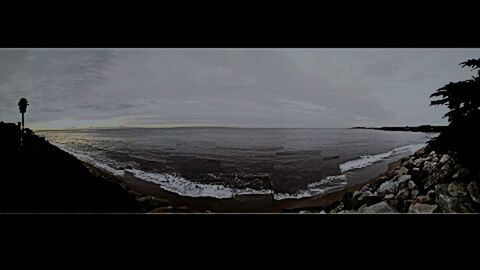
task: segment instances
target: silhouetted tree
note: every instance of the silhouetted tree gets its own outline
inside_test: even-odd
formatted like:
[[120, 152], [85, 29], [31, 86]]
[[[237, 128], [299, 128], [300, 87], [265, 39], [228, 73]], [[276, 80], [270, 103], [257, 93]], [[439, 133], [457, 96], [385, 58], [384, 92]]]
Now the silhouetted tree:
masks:
[[436, 91], [429, 97], [437, 99], [431, 101], [431, 106], [442, 105], [447, 106], [449, 110], [445, 115], [449, 122], [447, 129], [440, 134], [436, 139], [432, 140], [430, 144], [433, 148], [446, 152], [451, 152], [457, 155], [462, 161], [472, 164], [479, 160], [480, 140], [480, 134], [477, 127], [480, 122], [480, 59], [472, 59], [459, 64], [463, 67], [469, 67], [473, 71], [478, 69], [477, 75], [468, 80], [456, 82], [451, 82]]
[[20, 112], [22, 115], [22, 130], [23, 130], [25, 126], [24, 123], [24, 114], [26, 113], [26, 109], [29, 104], [26, 98], [21, 98], [18, 103], [18, 105]]

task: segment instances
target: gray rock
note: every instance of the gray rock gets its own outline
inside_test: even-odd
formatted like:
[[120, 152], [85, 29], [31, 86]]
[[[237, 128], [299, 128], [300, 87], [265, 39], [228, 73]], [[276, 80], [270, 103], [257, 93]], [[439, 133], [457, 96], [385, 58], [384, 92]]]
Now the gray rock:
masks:
[[425, 171], [429, 173], [432, 172], [434, 167], [431, 162], [427, 161], [425, 161], [422, 169], [424, 170], [422, 171]]
[[359, 207], [358, 211], [359, 213], [363, 213], [368, 206], [366, 205], [368, 204], [364, 204], [360, 207]]
[[412, 190], [417, 189], [417, 185], [411, 180], [409, 180], [408, 183], [408, 189]]
[[473, 181], [468, 184], [467, 189], [469, 195], [472, 201], [478, 204], [480, 204], [479, 184], [477, 181]]
[[398, 168], [397, 175], [400, 176], [404, 175], [408, 173], [408, 169], [404, 167], [401, 167], [399, 170]]
[[460, 170], [451, 177], [454, 179], [462, 179], [467, 177], [468, 175], [469, 177], [470, 172], [469, 170], [465, 168], [461, 168]]
[[362, 213], [397, 213], [396, 209], [395, 209], [388, 204], [387, 202], [383, 201], [378, 203], [362, 209]]
[[399, 177], [397, 181], [398, 183], [398, 189], [402, 189], [407, 187], [408, 183], [412, 177], [410, 176], [412, 175], [403, 175]]
[[436, 168], [438, 164], [438, 162], [434, 161], [433, 161], [431, 164], [434, 170]]
[[419, 167], [420, 167], [420, 165], [426, 160], [423, 158], [419, 158], [417, 159], [413, 162], [414, 166]]
[[411, 191], [411, 193], [410, 194], [412, 199], [416, 199], [417, 195], [418, 197], [419, 191], [415, 189], [416, 190]]
[[436, 155], [435, 151], [431, 151], [429, 155], [431, 157], [435, 156]]
[[438, 162], [439, 161], [438, 157], [434, 157], [432, 161], [434, 162]]
[[373, 195], [372, 192], [368, 191], [364, 192], [359, 196], [358, 201], [361, 201], [365, 199], [365, 198]]
[[427, 190], [436, 185], [442, 183], [447, 182], [448, 178], [448, 173], [444, 171], [436, 171], [430, 174], [429, 174], [425, 180], [424, 189], [428, 189]]
[[451, 166], [447, 163], [445, 163], [441, 168], [441, 170], [446, 171], [450, 171], [451, 170]]
[[450, 160], [450, 156], [448, 154], [444, 154], [439, 161], [441, 164], [448, 162]]
[[395, 197], [395, 199], [399, 200], [403, 200], [407, 198], [408, 198], [409, 194], [409, 193], [408, 189], [403, 189], [399, 191]]
[[462, 198], [468, 196], [467, 185], [468, 184], [463, 183], [453, 182], [449, 184], [447, 188], [449, 195], [453, 197]]
[[394, 198], [396, 196], [393, 194], [388, 194], [384, 196], [384, 200], [390, 200]]
[[469, 213], [474, 212], [473, 208], [469, 202], [461, 199], [452, 197], [444, 194], [440, 194], [437, 199], [436, 202], [444, 213]]
[[396, 182], [389, 180], [391, 181], [387, 181], [381, 184], [379, 188], [377, 190], [378, 194], [385, 194], [392, 193], [396, 193], [398, 189], [398, 182]]
[[417, 203], [419, 204], [412, 204], [409, 208], [408, 212], [411, 213], [433, 213], [438, 207], [437, 205], [425, 204]]
[[446, 184], [437, 184], [439, 185], [435, 185], [435, 191], [434, 191], [437, 195], [444, 194], [448, 194], [448, 185]]

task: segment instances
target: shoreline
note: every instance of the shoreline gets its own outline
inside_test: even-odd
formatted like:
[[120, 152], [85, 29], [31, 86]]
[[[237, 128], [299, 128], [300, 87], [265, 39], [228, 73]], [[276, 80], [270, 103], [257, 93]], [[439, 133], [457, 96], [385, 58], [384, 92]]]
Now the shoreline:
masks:
[[127, 191], [135, 195], [140, 202], [148, 201], [149, 207], [147, 213], [215, 213], [298, 213], [304, 211], [320, 211], [326, 209], [333, 208], [331, 206], [341, 201], [346, 192], [353, 192], [360, 189], [367, 184], [375, 184], [385, 179], [395, 171], [395, 170], [408, 156], [389, 163], [385, 171], [365, 181], [344, 186], [342, 189], [325, 194], [322, 194], [311, 197], [286, 199], [282, 200], [273, 200], [272, 194], [250, 194], [238, 195], [231, 198], [197, 197], [189, 197], [165, 190], [157, 184], [145, 181], [134, 176], [127, 171], [124, 176], [116, 176], [105, 170], [87, 162], [81, 161], [93, 174], [101, 176], [118, 185]]

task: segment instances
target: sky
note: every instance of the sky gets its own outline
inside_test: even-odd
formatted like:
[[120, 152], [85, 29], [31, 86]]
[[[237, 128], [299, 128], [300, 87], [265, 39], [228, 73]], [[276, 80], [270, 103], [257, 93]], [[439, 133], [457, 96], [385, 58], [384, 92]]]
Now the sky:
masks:
[[334, 49], [321, 48], [317, 49], [0, 49], [0, 121], [17, 122], [22, 120], [16, 103], [22, 97], [26, 97], [30, 104], [25, 115], [26, 126], [35, 129], [106, 127], [155, 127], [200, 126], [326, 128], [365, 126], [443, 125], [447, 121], [442, 118], [446, 108], [429, 106], [429, 96], [437, 89], [450, 82], [468, 79], [474, 74], [468, 69], [459, 67], [459, 63], [469, 59], [480, 58], [480, 49]]

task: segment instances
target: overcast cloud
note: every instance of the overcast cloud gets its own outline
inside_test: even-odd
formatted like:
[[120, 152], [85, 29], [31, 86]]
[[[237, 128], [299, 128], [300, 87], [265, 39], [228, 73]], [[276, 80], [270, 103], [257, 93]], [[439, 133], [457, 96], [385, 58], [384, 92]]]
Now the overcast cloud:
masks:
[[104, 126], [178, 126], [201, 125], [257, 127], [336, 127], [396, 125], [446, 124], [442, 116], [446, 109], [429, 107], [429, 94], [448, 82], [469, 79], [472, 73], [467, 69], [460, 69], [459, 62], [480, 57], [480, 49], [126, 49], [10, 50], [0, 50], [0, 121], [16, 122], [20, 120], [17, 103], [21, 97], [27, 97], [30, 103], [26, 116], [26, 125], [35, 128], [58, 128]]

